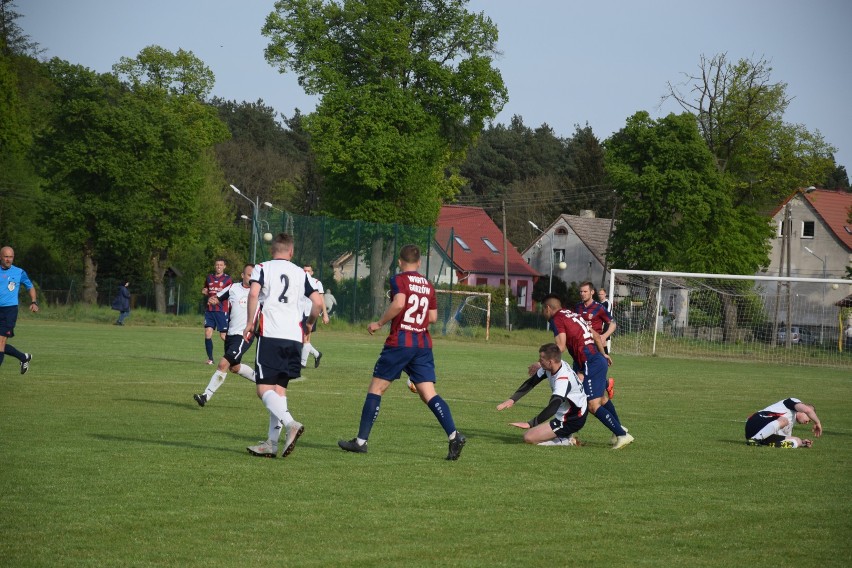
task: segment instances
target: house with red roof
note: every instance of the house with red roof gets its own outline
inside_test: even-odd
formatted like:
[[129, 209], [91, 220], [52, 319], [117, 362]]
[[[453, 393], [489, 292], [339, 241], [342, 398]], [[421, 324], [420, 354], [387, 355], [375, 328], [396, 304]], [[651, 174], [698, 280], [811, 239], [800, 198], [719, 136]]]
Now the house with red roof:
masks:
[[[449, 269], [454, 282], [471, 286], [488, 286], [501, 287], [505, 285], [504, 252], [504, 237], [502, 232], [481, 207], [446, 205], [440, 209], [435, 236], [435, 246]], [[529, 311], [533, 309], [532, 294], [533, 284], [541, 275], [529, 265], [510, 242], [506, 241], [505, 259], [508, 269], [509, 286], [517, 301], [518, 307]], [[447, 280], [442, 273], [441, 281]]]

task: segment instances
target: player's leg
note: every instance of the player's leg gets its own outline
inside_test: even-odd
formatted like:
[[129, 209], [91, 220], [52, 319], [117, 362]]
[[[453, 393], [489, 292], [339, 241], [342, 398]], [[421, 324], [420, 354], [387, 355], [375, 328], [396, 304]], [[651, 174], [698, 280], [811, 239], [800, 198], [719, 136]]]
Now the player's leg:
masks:
[[249, 366], [241, 363], [242, 356], [248, 351], [252, 344], [252, 341], [246, 341], [242, 335], [229, 335], [226, 341], [226, 348], [223, 360], [227, 361], [230, 371], [243, 377], [252, 382], [255, 382], [255, 371]]
[[449, 447], [447, 460], [457, 460], [466, 442], [466, 438], [457, 430], [449, 405], [435, 390], [435, 369], [432, 349], [418, 349], [405, 369], [415, 386], [420, 397], [433, 413], [441, 425], [448, 437]]
[[552, 441], [558, 438], [551, 423], [554, 421], [549, 421], [537, 425], [529, 429], [525, 430], [523, 437], [523, 441], [528, 444], [536, 445]]
[[[258, 445], [247, 448], [253, 455], [272, 457], [277, 456], [278, 442], [281, 432], [279, 421], [288, 429], [288, 441], [285, 446], [285, 455], [291, 451], [295, 441], [304, 431], [303, 425], [295, 420], [289, 412], [286, 393], [286, 388], [290, 378], [299, 376], [299, 362], [301, 347], [299, 342], [270, 338], [260, 338], [258, 342], [257, 355], [257, 371], [255, 376], [257, 384], [257, 394], [270, 414], [270, 420], [267, 440]], [[293, 435], [291, 440], [291, 430]]]
[[204, 333], [205, 339], [205, 348], [207, 356], [207, 364], [213, 364], [213, 344], [212, 339], [215, 323], [213, 313], [209, 311], [205, 313]]
[[392, 382], [400, 377], [403, 368], [407, 362], [407, 355], [403, 348], [394, 348], [384, 347], [374, 368], [373, 376], [363, 404], [357, 437], [350, 440], [339, 440], [338, 444], [340, 448], [350, 452], [361, 453], [367, 453], [367, 441], [373, 425], [379, 414], [382, 396]]

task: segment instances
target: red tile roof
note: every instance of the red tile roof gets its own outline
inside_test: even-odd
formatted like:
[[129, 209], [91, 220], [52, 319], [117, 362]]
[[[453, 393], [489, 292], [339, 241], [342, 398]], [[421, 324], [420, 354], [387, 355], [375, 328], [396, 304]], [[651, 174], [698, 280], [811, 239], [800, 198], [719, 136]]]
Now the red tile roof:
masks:
[[848, 250], [852, 251], [852, 224], [848, 220], [852, 206], [852, 193], [840, 190], [810, 189], [798, 189], [787, 197], [772, 213], [773, 218], [792, 199], [800, 193], [809, 203], [817, 214], [840, 242], [846, 246]]
[[[491, 274], [504, 274], [503, 247], [503, 233], [482, 208], [465, 206], [446, 205], [441, 208], [437, 222], [436, 239], [438, 245], [449, 255], [451, 234], [465, 242], [470, 250], [466, 252], [458, 242], [453, 243], [453, 260], [459, 270], [468, 273]], [[538, 272], [528, 265], [512, 244], [508, 241], [508, 271], [509, 275], [539, 276]], [[487, 239], [498, 250], [494, 253], [483, 239]]]

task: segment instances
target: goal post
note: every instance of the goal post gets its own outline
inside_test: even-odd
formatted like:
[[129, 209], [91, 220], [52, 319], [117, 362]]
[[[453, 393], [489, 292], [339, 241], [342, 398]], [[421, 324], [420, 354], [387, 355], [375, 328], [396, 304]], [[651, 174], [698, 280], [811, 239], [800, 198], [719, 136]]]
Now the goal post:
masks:
[[612, 269], [609, 283], [613, 317], [617, 325], [612, 344], [612, 352], [678, 357], [761, 361], [776, 363], [841, 366], [852, 365], [852, 345], [847, 337], [848, 327], [852, 322], [852, 310], [837, 305], [852, 292], [852, 281], [841, 279], [670, 272]]
[[462, 291], [435, 289], [438, 303], [438, 321], [433, 325], [433, 329], [440, 330], [443, 335], [456, 335], [474, 337], [484, 336], [485, 341], [489, 339], [490, 333], [491, 305], [491, 293], [486, 292]]

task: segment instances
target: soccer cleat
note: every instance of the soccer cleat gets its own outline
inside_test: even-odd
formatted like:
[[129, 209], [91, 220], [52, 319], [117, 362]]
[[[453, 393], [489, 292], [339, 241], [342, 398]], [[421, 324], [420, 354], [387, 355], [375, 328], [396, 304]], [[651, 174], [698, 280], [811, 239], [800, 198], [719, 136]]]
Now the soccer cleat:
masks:
[[615, 379], [611, 377], [610, 376], [607, 380], [607, 384], [606, 391], [610, 400], [614, 397], [614, 385]]
[[558, 437], [554, 439], [539, 443], [536, 445], [543, 446], [576, 446], [580, 445], [578, 440], [572, 435], [566, 438], [562, 437]]
[[612, 449], [615, 450], [621, 449], [625, 447], [634, 441], [634, 437], [628, 433], [623, 436], [618, 436], [615, 444]]
[[294, 421], [288, 429], [285, 441], [285, 448], [282, 454], [281, 458], [288, 456], [293, 450], [298, 439], [304, 432], [304, 427], [301, 423]]
[[322, 352], [318, 352], [318, 354], [315, 358], [315, 363], [314, 367], [316, 368], [319, 367], [321, 358], [322, 358]]
[[214, 363], [215, 362], [211, 359], [208, 359], [206, 362], [207, 365], [213, 365]]
[[278, 449], [277, 444], [272, 444], [268, 439], [255, 446], [251, 446], [247, 447], [247, 451], [254, 456], [263, 457], [276, 458]]
[[758, 446], [759, 444], [759, 442], [757, 440], [753, 439], [748, 439], [745, 443], [749, 446]]
[[342, 449], [349, 452], [358, 453], [367, 453], [368, 450], [366, 441], [363, 445], [357, 443], [357, 437], [347, 441], [341, 440], [338, 441], [338, 446]]
[[194, 394], [193, 397], [194, 399], [200, 407], [204, 407], [207, 401], [207, 397], [206, 394], [202, 393], [203, 394]]
[[[610, 439], [610, 445], [615, 445], [617, 442], [618, 438], [619, 437], [614, 434], [613, 434]], [[622, 425], [622, 428], [626, 434], [628, 431], [628, 429]]]
[[25, 353], [25, 359], [20, 364], [20, 372], [22, 375], [27, 373], [29, 368], [29, 364], [32, 359], [32, 355], [28, 353]]
[[449, 450], [446, 459], [453, 461], [457, 460], [460, 456], [462, 450], [466, 442], [466, 439], [460, 432], [456, 431], [456, 437], [449, 441]]

